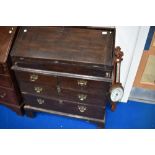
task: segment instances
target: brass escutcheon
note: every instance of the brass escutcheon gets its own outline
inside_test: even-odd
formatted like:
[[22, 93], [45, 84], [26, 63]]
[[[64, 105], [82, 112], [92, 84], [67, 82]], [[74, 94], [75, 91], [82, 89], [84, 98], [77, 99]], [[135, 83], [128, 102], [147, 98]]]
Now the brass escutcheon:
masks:
[[37, 93], [41, 93], [43, 90], [43, 88], [41, 87], [34, 87], [34, 89]]
[[79, 94], [78, 97], [80, 101], [82, 101], [86, 100], [87, 96], [88, 95], [83, 94]]
[[37, 101], [40, 105], [44, 103], [44, 100], [39, 98], [38, 97]]
[[37, 80], [38, 79], [38, 75], [33, 74], [31, 75], [30, 76], [30, 81], [33, 82]]
[[79, 80], [77, 81], [79, 86], [86, 86], [87, 85], [87, 81], [85, 80]]
[[87, 110], [87, 107], [82, 105], [78, 105], [78, 107], [79, 111], [83, 113], [84, 112]]

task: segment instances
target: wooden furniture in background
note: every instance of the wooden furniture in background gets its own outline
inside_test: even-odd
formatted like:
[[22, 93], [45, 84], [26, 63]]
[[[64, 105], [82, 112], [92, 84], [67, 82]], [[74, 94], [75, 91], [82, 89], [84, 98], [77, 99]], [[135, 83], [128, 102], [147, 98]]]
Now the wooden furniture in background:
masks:
[[9, 53], [15, 38], [17, 28], [15, 27], [0, 27], [0, 103], [10, 108], [18, 114], [23, 114], [22, 111], [22, 107], [20, 95], [14, 74], [10, 69], [11, 65], [10, 56], [9, 58]]

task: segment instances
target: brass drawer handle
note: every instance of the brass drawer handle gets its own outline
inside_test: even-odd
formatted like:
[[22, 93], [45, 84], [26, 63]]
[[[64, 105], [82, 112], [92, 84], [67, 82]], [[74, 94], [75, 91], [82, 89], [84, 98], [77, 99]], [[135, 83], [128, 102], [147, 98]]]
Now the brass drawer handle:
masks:
[[85, 80], [78, 80], [77, 82], [79, 86], [83, 86], [82, 87], [87, 85], [87, 81]]
[[43, 89], [42, 87], [34, 87], [34, 90], [37, 92], [35, 93], [40, 93], [44, 90]]
[[87, 95], [83, 94], [79, 94], [78, 97], [80, 101], [83, 101], [87, 99]]
[[42, 99], [38, 98], [37, 101], [41, 106], [45, 101]]
[[30, 81], [32, 82], [36, 82], [34, 81], [38, 80], [38, 75], [33, 74], [31, 75], [30, 76]]
[[6, 93], [1, 93], [0, 96], [0, 98], [4, 98], [6, 95]]
[[82, 105], [78, 105], [78, 108], [81, 113], [85, 112], [87, 109], [87, 107]]

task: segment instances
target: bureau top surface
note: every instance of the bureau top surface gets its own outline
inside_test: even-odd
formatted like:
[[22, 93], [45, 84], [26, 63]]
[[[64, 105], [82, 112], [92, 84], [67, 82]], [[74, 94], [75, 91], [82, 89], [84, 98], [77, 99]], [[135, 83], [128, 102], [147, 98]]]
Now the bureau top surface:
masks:
[[4, 63], [8, 60], [7, 59], [11, 46], [15, 33], [16, 29], [16, 27], [0, 27], [0, 63]]
[[14, 56], [20, 57], [41, 59], [56, 60], [69, 61], [86, 63], [106, 65], [111, 66], [112, 64], [115, 36], [115, 28], [105, 28], [83, 27], [21, 27], [17, 36], [11, 55]]

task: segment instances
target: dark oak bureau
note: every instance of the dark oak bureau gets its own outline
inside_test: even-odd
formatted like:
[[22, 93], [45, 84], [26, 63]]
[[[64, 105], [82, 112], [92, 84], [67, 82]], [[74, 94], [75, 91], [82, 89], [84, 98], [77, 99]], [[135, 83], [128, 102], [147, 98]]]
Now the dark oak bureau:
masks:
[[94, 122], [104, 127], [105, 106], [109, 100], [110, 89], [112, 85], [113, 77], [114, 58], [115, 40], [115, 28], [85, 27], [20, 27], [20, 28], [13, 47], [11, 51], [12, 68], [15, 73], [17, 81], [18, 82], [22, 97], [24, 106], [24, 110], [27, 115], [32, 116], [35, 111], [40, 111], [83, 119]]
[[8, 107], [14, 111], [18, 114], [23, 114], [22, 107], [21, 99], [20, 94], [16, 81], [14, 74], [10, 69], [11, 65], [10, 57], [9, 56], [10, 50], [12, 47], [13, 41], [14, 41], [17, 29], [17, 27], [13, 27], [9, 26], [11, 27], [0, 27], [0, 103]]

